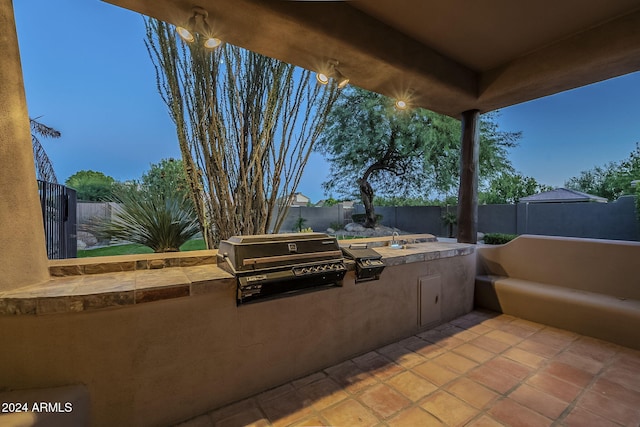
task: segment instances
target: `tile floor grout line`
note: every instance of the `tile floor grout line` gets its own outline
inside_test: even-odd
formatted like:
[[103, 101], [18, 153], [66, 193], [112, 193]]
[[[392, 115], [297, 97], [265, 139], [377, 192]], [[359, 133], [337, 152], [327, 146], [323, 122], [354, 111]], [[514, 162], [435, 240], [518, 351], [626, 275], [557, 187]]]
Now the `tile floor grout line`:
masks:
[[[496, 390], [494, 390], [476, 381], [468, 376], [469, 373], [474, 371], [489, 362], [496, 359], [508, 350], [515, 347], [515, 345], [510, 345], [502, 351], [495, 352], [489, 351], [493, 356], [481, 363], [475, 368], [464, 373], [463, 377], [488, 389], [495, 392], [498, 396], [497, 399], [479, 410], [478, 414], [470, 420], [466, 421], [465, 426], [475, 419], [479, 419], [486, 415], [492, 419], [496, 419], [488, 413], [489, 409], [505, 398], [504, 394]], [[483, 325], [491, 329], [480, 336], [486, 336], [490, 333], [499, 329], [493, 326]], [[456, 379], [446, 384], [450, 384], [458, 379]], [[493, 339], [490, 336], [486, 338]]]
[[[491, 352], [494, 356], [481, 363], [478, 367], [465, 373], [464, 377], [477, 383], [478, 382], [468, 377], [468, 373], [483, 366], [489, 362], [495, 360], [499, 357], [502, 357], [526, 368], [530, 372], [527, 376], [521, 379], [506, 373], [505, 374], [519, 381], [509, 389], [503, 392], [493, 389], [498, 396], [494, 401], [479, 410], [477, 415], [467, 422], [467, 424], [486, 415], [495, 421], [495, 418], [488, 411], [497, 404], [509, 398], [512, 393], [523, 385], [530, 378], [536, 375], [542, 368], [548, 364], [547, 358], [544, 358], [545, 365], [537, 367], [531, 367], [523, 364], [505, 355], [505, 353], [512, 349], [519, 349], [517, 346], [541, 330], [537, 330], [526, 337], [522, 338], [515, 343], [503, 343], [509, 346], [496, 353]], [[549, 419], [549, 418], [535, 410], [524, 405], [522, 406], [543, 417]], [[491, 327], [493, 331], [503, 330], [495, 327]], [[516, 319], [513, 319], [505, 325], [511, 324]], [[491, 388], [481, 384], [480, 385], [491, 390]], [[491, 332], [485, 332], [485, 336]], [[520, 402], [514, 401], [520, 405]]]
[[[562, 425], [561, 423], [565, 420], [576, 407], [579, 407], [578, 404], [581, 398], [589, 392], [593, 386], [606, 370], [613, 364], [615, 359], [619, 353], [616, 349], [616, 352], [603, 363], [598, 373], [594, 375], [591, 381], [581, 389], [574, 399], [557, 419], [554, 425]], [[610, 422], [621, 426], [623, 425], [610, 419], [606, 420]], [[559, 355], [569, 351], [569, 345]], [[590, 413], [594, 413], [586, 408], [581, 408]], [[572, 343], [577, 341], [576, 339]], [[600, 414], [594, 414], [598, 416]]]
[[[527, 385], [546, 394], [546, 391], [540, 389], [532, 384], [528, 384], [528, 380], [539, 374], [547, 367], [548, 367], [557, 356], [565, 352], [575, 340], [575, 339], [568, 344], [558, 353], [551, 357], [543, 357], [543, 361], [541, 365], [535, 368], [529, 375], [524, 378], [514, 387], [503, 394], [503, 399], [498, 400], [503, 400], [510, 397], [515, 391], [523, 385]], [[517, 403], [534, 412], [548, 419], [550, 418], [536, 410], [516, 401]], [[545, 327], [536, 332], [523, 340], [519, 344], [539, 332], [544, 331]], [[551, 420], [551, 426], [555, 425], [557, 420]], [[562, 413], [564, 413], [571, 404], [571, 402], [567, 402], [569, 404]], [[553, 377], [565, 382], [564, 380], [553, 375]]]
[[[429, 397], [438, 391], [448, 393], [459, 399], [448, 390], [445, 388], [461, 378], [466, 378], [471, 381], [477, 382], [470, 378], [468, 378], [468, 373], [478, 368], [491, 360], [493, 360], [501, 354], [489, 351], [493, 356], [484, 362], [480, 363], [468, 358], [465, 356], [455, 352], [455, 348], [456, 348], [470, 341], [465, 341], [464, 343], [452, 348], [446, 348], [446, 352], [433, 358], [428, 360], [450, 371], [451, 370], [443, 366], [434, 360], [435, 359], [449, 353], [453, 353], [473, 362], [479, 364], [475, 368], [471, 369], [464, 373], [455, 372], [458, 376], [441, 385], [436, 385], [437, 389], [417, 402], [416, 401], [416, 406], [424, 410], [439, 421], [444, 425], [449, 425], [444, 421], [435, 414], [425, 409], [421, 406]], [[480, 412], [475, 416], [468, 420], [465, 424], [466, 425], [476, 419], [480, 418], [484, 415], [490, 416], [487, 412], [487, 407], [477, 410]], [[484, 325], [486, 327], [492, 329], [482, 334], [478, 334], [478, 336], [485, 336], [492, 331], [497, 330], [493, 327]], [[498, 398], [494, 403], [494, 404], [502, 399]], [[480, 385], [482, 386], [490, 390], [490, 389], [481, 384]], [[461, 399], [460, 400], [468, 404], [470, 404]], [[505, 351], [513, 346], [509, 346]], [[473, 405], [469, 405], [475, 409], [476, 409]], [[422, 376], [418, 373], [414, 373], [416, 374]], [[477, 324], [483, 324], [481, 322]]]
[[[321, 414], [344, 403], [350, 399], [360, 405], [372, 416], [371, 421], [376, 420], [375, 427], [388, 427], [393, 419], [408, 411], [417, 409], [447, 425], [446, 421], [442, 419], [428, 409], [422, 406], [437, 393], [444, 393], [469, 407], [469, 419], [463, 422], [466, 426], [486, 418], [504, 425], [500, 419], [493, 416], [489, 411], [504, 400], [509, 399], [536, 415], [551, 421], [550, 426], [561, 426], [578, 406], [579, 401], [588, 393], [593, 391], [596, 382], [604, 378], [605, 373], [616, 363], [620, 362], [625, 369], [627, 365], [624, 357], [629, 354], [632, 368], [639, 359], [639, 352], [629, 353], [624, 351], [626, 347], [614, 346], [607, 349], [603, 347], [592, 347], [594, 357], [581, 354], [574, 345], [589, 337], [540, 324], [541, 328], [537, 329], [526, 324], [513, 323], [523, 319], [498, 313], [486, 313], [474, 310], [468, 314], [444, 323], [434, 328], [416, 333], [408, 337], [355, 356], [340, 363], [332, 365], [303, 377], [295, 379], [244, 399], [253, 405], [268, 426], [280, 425], [277, 420], [272, 421], [266, 416], [267, 412], [263, 405], [280, 398], [290, 392], [295, 392], [306, 401], [304, 393], [299, 392], [302, 388], [321, 380], [326, 379], [338, 387], [345, 394], [342, 399], [318, 410], [310, 403], [302, 403], [308, 412], [286, 426], [290, 427], [314, 419], [326, 424], [329, 420]], [[565, 375], [559, 371], [545, 372], [549, 377], [577, 388], [577, 393], [570, 403], [561, 398], [553, 396], [567, 405], [557, 417], [551, 418], [513, 398], [513, 393], [525, 384], [538, 392], [546, 393], [539, 385], [527, 384], [530, 379], [548, 369], [555, 362], [567, 365], [592, 375], [588, 383], [583, 386], [578, 385], [579, 379], [588, 377], [577, 376], [574, 383], [573, 377]], [[408, 403], [385, 418], [361, 399], [368, 390], [381, 386], [387, 387]], [[472, 372], [499, 358], [516, 365], [513, 372], [508, 365], [492, 365], [489, 369], [505, 368], [499, 371], [516, 382], [507, 391], [501, 392], [470, 377]], [[476, 339], [498, 330], [517, 338], [509, 342], [496, 340], [507, 347], [490, 350], [474, 345], [491, 356], [486, 361], [476, 360], [464, 354], [460, 348]], [[435, 388], [415, 401], [409, 396], [400, 391], [405, 390], [404, 379], [392, 380], [408, 372], [431, 384]], [[491, 392], [484, 400], [473, 399], [474, 404], [464, 398], [465, 393], [458, 395], [451, 385], [462, 379], [473, 382], [478, 386]], [[452, 372], [453, 378], [439, 385], [414, 369], [426, 363], [433, 363], [433, 369], [442, 369]], [[592, 370], [591, 365], [584, 362], [574, 366], [568, 356], [589, 359], [602, 363], [597, 372], [591, 374]], [[292, 389], [263, 401], [256, 398], [261, 394], [287, 385]], [[436, 352], [443, 351], [432, 358], [409, 347], [418, 348], [422, 342], [426, 346], [437, 346]], [[371, 363], [371, 367], [361, 367], [354, 359], [372, 352], [374, 357], [380, 359]], [[335, 377], [328, 372], [331, 368], [348, 362], [355, 367], [353, 374], [346, 368], [346, 374], [340, 375], [341, 370], [334, 370]], [[539, 333], [549, 337], [549, 341], [541, 340], [530, 341], [533, 346], [519, 347]], [[294, 382], [315, 375], [319, 376], [309, 383], [295, 387]], [[614, 424], [620, 424], [587, 408], [582, 408], [586, 413], [601, 417]], [[369, 381], [371, 383], [353, 391], [349, 387], [361, 381]], [[214, 415], [221, 407], [204, 414], [213, 426]], [[461, 358], [474, 364], [473, 368], [465, 369], [466, 363], [456, 364], [457, 358]], [[429, 331], [434, 331], [429, 340], [417, 335]], [[467, 332], [474, 334], [473, 338], [458, 338], [458, 335]], [[322, 397], [332, 396], [333, 386], [323, 392]], [[436, 360], [445, 356], [456, 356], [448, 361], [444, 359]], [[542, 346], [539, 353], [533, 350], [536, 345]], [[477, 329], [480, 333], [469, 330], [477, 326], [484, 326]], [[607, 356], [602, 362], [594, 356]], [[283, 414], [281, 419], [294, 414], [294, 412]], [[448, 339], [447, 347], [438, 344]], [[517, 354], [509, 352], [516, 349], [522, 353]], [[527, 358], [525, 352], [537, 358]], [[440, 408], [428, 406], [440, 413]], [[383, 353], [379, 350], [390, 346]], [[593, 345], [588, 341], [584, 340], [584, 344]], [[518, 365], [526, 370], [520, 372]], [[374, 375], [374, 371], [379, 371], [380, 375]], [[450, 369], [443, 362], [451, 364]], [[459, 326], [462, 322], [468, 326]], [[361, 379], [363, 373], [368, 376]], [[523, 362], [513, 357], [518, 356]], [[478, 355], [479, 360], [485, 356]], [[484, 324], [487, 320], [490, 326]], [[434, 341], [439, 334], [440, 338]], [[449, 378], [446, 374], [443, 379]], [[511, 380], [504, 384], [509, 385]]]

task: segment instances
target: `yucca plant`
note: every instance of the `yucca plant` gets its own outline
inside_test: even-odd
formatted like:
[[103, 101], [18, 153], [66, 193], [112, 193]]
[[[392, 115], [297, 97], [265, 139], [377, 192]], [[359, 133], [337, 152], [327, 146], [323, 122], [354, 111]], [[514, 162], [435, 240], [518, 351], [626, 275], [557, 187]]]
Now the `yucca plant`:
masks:
[[444, 224], [448, 226], [449, 233], [448, 237], [452, 238], [454, 237], [453, 232], [453, 226], [458, 223], [457, 222], [457, 216], [455, 213], [446, 211], [441, 218]]
[[106, 221], [96, 224], [96, 232], [102, 236], [128, 242], [141, 244], [149, 247], [156, 252], [174, 252], [179, 251], [180, 246], [200, 232], [200, 226], [192, 204], [186, 197], [179, 195], [164, 195], [145, 193], [132, 188], [123, 190], [115, 196], [118, 204], [110, 221]]

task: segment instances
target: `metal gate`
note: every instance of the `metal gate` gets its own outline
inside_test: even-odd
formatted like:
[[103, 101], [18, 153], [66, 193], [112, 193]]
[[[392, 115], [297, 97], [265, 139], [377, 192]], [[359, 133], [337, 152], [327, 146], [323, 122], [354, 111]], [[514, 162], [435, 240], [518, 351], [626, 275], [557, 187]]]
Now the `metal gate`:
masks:
[[44, 225], [48, 259], [54, 259], [75, 258], [77, 254], [76, 209], [76, 191], [65, 186], [44, 181], [38, 180], [38, 186]]

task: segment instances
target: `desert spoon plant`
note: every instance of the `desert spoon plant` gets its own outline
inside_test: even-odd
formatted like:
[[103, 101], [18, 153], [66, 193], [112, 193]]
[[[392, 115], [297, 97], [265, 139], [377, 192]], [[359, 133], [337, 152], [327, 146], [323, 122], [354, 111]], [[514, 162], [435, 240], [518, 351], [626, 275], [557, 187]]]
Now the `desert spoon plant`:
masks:
[[124, 242], [138, 243], [149, 247], [156, 252], [174, 252], [179, 251], [180, 246], [198, 234], [200, 227], [193, 206], [186, 197], [177, 194], [165, 196], [160, 194], [147, 193], [132, 188], [121, 191], [116, 197], [118, 203], [111, 221], [104, 221], [95, 225], [95, 229], [100, 236], [109, 238]]

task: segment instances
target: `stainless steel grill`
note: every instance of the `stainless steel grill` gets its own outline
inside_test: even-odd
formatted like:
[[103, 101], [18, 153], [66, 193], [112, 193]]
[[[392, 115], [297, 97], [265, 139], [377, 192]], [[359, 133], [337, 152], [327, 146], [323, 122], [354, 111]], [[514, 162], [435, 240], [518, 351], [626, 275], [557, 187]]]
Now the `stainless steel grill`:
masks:
[[218, 254], [218, 265], [235, 276], [237, 280], [237, 303], [240, 304], [277, 297], [287, 296], [302, 292], [340, 285], [347, 270], [342, 253], [335, 238], [322, 233], [292, 233], [288, 234], [241, 236], [234, 236], [220, 243]]

